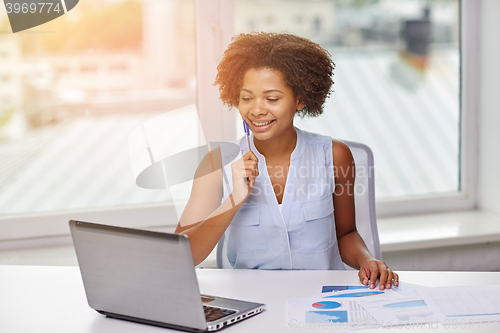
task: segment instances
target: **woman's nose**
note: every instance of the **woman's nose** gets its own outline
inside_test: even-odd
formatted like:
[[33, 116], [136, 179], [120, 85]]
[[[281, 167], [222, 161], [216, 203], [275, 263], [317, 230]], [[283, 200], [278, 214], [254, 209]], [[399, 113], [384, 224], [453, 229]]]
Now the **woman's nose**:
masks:
[[267, 114], [267, 110], [262, 100], [256, 99], [254, 105], [251, 109], [251, 113], [254, 115], [263, 115]]

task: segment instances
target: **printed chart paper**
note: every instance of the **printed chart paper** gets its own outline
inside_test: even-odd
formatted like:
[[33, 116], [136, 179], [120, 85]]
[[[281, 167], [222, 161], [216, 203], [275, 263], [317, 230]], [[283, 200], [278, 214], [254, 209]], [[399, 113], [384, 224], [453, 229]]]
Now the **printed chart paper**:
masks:
[[394, 287], [389, 290], [385, 290], [384, 294], [378, 297], [368, 297], [356, 299], [357, 303], [373, 316], [382, 327], [399, 326], [410, 323], [416, 326], [426, 323], [437, 323], [437, 319], [433, 312], [427, 305], [418, 292], [418, 291], [427, 288], [407, 283], [400, 283], [399, 287]]
[[289, 298], [288, 323], [292, 328], [303, 327], [326, 327], [330, 326], [354, 329], [372, 327], [374, 327], [377, 323], [373, 317], [355, 302], [361, 298], [365, 298], [378, 297], [386, 292], [360, 285], [330, 285], [320, 287], [321, 293], [307, 296], [304, 298]]
[[372, 325], [376, 323], [375, 319], [351, 298], [336, 298], [335, 300], [322, 298], [289, 298], [288, 307], [288, 323], [291, 328], [324, 327], [349, 328], [353, 329], [362, 328], [367, 325]]
[[338, 292], [341, 291], [352, 290], [350, 291], [357, 290], [365, 290], [369, 289], [369, 286], [359, 285], [327, 285], [321, 287], [320, 293]]
[[351, 298], [356, 299], [356, 298], [372, 296], [378, 295], [382, 295], [386, 292], [391, 290], [382, 290], [382, 291], [377, 288], [371, 290], [368, 286], [356, 285], [330, 285], [320, 287], [320, 293], [312, 295], [304, 296], [310, 298]]
[[386, 294], [380, 297], [361, 299], [357, 301], [359, 305], [363, 307], [368, 312], [384, 327], [391, 326], [398, 326], [407, 323], [412, 323], [416, 325], [420, 324], [437, 322], [438, 320], [434, 313], [427, 305], [421, 297], [396, 296], [396, 297]]
[[428, 305], [431, 310], [435, 313], [441, 323], [445, 324], [450, 322], [450, 320], [455, 319], [463, 320], [472, 322], [479, 321], [483, 321], [500, 320], [500, 285], [493, 285], [491, 286], [444, 287], [423, 289], [420, 293], [423, 299]]

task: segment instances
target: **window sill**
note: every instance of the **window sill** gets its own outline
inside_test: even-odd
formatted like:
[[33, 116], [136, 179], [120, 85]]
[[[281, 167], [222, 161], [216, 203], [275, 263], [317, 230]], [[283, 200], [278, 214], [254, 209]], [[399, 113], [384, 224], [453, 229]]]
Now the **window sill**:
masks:
[[500, 216], [486, 211], [477, 211], [473, 211], [435, 214], [382, 218], [378, 218], [378, 228], [382, 253], [447, 247], [498, 242], [500, 242]]
[[[439, 214], [382, 218], [378, 218], [378, 227], [383, 255], [392, 260], [399, 259], [393, 266], [396, 268], [409, 261], [407, 256], [411, 253], [422, 252], [418, 250], [433, 249], [456, 251], [459, 246], [492, 243], [500, 243], [500, 216], [485, 211], [468, 211], [466, 212], [444, 213]], [[6, 242], [0, 242], [0, 249], [4, 250], [0, 256], [0, 264], [73, 265], [77, 265], [70, 235], [58, 237]], [[430, 258], [426, 258], [421, 266], [410, 267], [414, 269], [426, 269], [430, 268], [429, 260], [439, 261], [438, 267], [442, 270], [447, 268], [442, 263], [443, 259], [436, 258], [436, 251], [431, 251]], [[215, 249], [199, 267], [208, 268], [216, 268]], [[475, 252], [471, 252], [468, 248], [463, 251], [470, 251], [472, 256]], [[498, 252], [496, 247], [490, 251]], [[164, 229], [171, 232], [174, 228]], [[484, 255], [484, 248], [479, 251]]]
[[[500, 216], [484, 211], [466, 211], [462, 212], [445, 213], [384, 218], [378, 218], [378, 228], [382, 254], [392, 259], [391, 253], [397, 253], [403, 251], [414, 251], [439, 248], [444, 249], [449, 247], [451, 251], [459, 249], [458, 247], [466, 245], [476, 245], [489, 243], [500, 242]], [[216, 268], [215, 250], [198, 266], [205, 268]], [[436, 261], [440, 267], [446, 267], [442, 265], [443, 258], [426, 258], [419, 269], [425, 269], [432, 266], [432, 260]], [[394, 265], [399, 266], [398, 261]]]

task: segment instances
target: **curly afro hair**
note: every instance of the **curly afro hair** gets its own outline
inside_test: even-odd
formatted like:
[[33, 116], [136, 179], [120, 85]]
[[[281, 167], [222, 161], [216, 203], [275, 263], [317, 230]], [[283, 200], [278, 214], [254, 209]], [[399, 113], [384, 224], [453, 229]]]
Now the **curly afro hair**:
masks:
[[332, 78], [335, 65], [330, 58], [330, 54], [319, 45], [307, 39], [290, 34], [262, 33], [239, 34], [233, 37], [217, 68], [217, 75], [214, 85], [219, 85], [220, 97], [224, 104], [230, 107], [238, 107], [239, 97], [244, 75], [248, 69], [269, 68], [281, 72], [287, 85], [291, 87], [295, 95], [301, 97], [306, 106], [303, 110], [297, 110], [297, 115], [314, 117], [322, 114], [324, 101], [329, 95], [333, 82]]

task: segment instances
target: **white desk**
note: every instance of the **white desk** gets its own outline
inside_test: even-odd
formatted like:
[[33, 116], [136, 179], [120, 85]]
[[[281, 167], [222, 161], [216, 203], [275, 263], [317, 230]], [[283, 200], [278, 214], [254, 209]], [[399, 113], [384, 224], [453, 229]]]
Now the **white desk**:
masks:
[[[0, 333], [99, 333], [157, 333], [171, 331], [167, 329], [106, 318], [90, 308], [87, 303], [78, 267], [16, 266], [0, 266]], [[265, 271], [243, 270], [197, 270], [200, 288], [203, 293], [260, 302], [267, 304], [266, 310], [257, 316], [225, 328], [222, 332], [293, 332], [298, 331], [286, 325], [286, 317], [288, 297], [293, 296], [300, 297], [318, 292], [318, 287], [327, 284], [358, 284], [357, 271]], [[402, 281], [429, 286], [483, 285], [500, 283], [500, 273], [440, 272], [399, 272]], [[500, 323], [475, 325], [474, 329], [466, 328], [457, 330], [471, 332], [500, 332]], [[333, 328], [302, 329], [302, 331], [333, 331]], [[436, 324], [432, 327], [419, 328], [418, 331], [436, 331]], [[439, 325], [438, 330], [447, 332], [453, 330]], [[362, 332], [379, 332], [380, 329], [362, 330]]]

